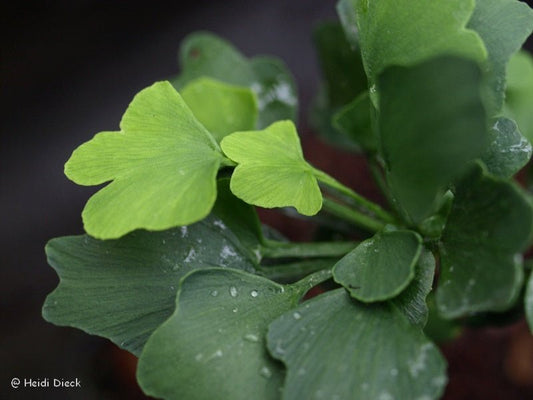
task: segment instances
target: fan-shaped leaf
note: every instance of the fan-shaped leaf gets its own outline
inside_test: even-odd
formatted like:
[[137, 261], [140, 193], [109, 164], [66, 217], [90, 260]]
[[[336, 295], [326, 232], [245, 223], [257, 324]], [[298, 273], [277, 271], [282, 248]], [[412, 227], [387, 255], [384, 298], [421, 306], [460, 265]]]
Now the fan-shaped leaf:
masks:
[[82, 185], [97, 185], [109, 181], [113, 181], [90, 198], [82, 213], [85, 229], [93, 237], [104, 239], [117, 238], [136, 229], [162, 230], [179, 225], [187, 225], [202, 219], [208, 215], [216, 199], [216, 175], [223, 158], [216, 142], [209, 132], [198, 122], [179, 95], [168, 82], [159, 82], [137, 94], [122, 118], [120, 132], [102, 132], [76, 149], [65, 166], [65, 173], [73, 181]]
[[442, 315], [451, 318], [481, 311], [497, 311], [510, 306], [518, 294], [523, 278], [521, 252], [527, 247], [532, 230], [533, 212], [532, 207], [519, 188], [507, 180], [500, 179], [487, 175], [478, 164], [457, 186], [453, 206], [442, 238], [441, 261], [441, 273], [436, 295], [437, 305]]
[[267, 208], [291, 206], [295, 207], [299, 213], [306, 215], [316, 214], [322, 206], [322, 197], [313, 168], [304, 160], [298, 136], [293, 123], [289, 121], [280, 121], [261, 131], [237, 132], [225, 137], [221, 143], [221, 147], [226, 155], [238, 164], [231, 178], [231, 190], [238, 197], [248, 203]]
[[237, 271], [214, 269], [206, 269], [189, 274], [180, 285], [174, 314], [154, 332], [148, 341], [140, 358], [137, 376], [141, 386], [147, 394], [166, 399], [222, 399], [226, 400], [255, 399], [278, 399], [284, 376], [282, 368], [269, 355], [264, 344], [267, 327], [270, 322], [298, 302], [294, 292], [286, 291], [284, 287], [264, 278]]
[[351, 299], [344, 289], [338, 289], [315, 298], [284, 314], [270, 325], [267, 337], [268, 348], [273, 356], [283, 361], [288, 368], [282, 397], [285, 400], [314, 399], [328, 399], [356, 400], [363, 399], [436, 399], [442, 392], [446, 381], [444, 360], [435, 346], [425, 338], [421, 331], [412, 325], [397, 311], [389, 305], [366, 305]]
[[396, 296], [409, 285], [415, 275], [415, 268], [422, 249], [422, 238], [413, 231], [393, 231], [379, 233], [361, 243], [336, 264], [333, 272], [335, 281], [347, 288], [352, 297], [364, 302], [372, 302], [386, 300]]

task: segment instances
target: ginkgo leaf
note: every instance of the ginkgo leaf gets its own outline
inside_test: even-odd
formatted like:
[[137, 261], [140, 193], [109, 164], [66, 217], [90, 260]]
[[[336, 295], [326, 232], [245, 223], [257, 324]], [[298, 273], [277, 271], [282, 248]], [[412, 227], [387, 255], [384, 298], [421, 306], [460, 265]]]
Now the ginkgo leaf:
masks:
[[522, 134], [531, 141], [533, 141], [533, 114], [531, 111], [533, 108], [533, 58], [531, 54], [526, 51], [520, 51], [514, 55], [508, 63], [507, 74], [507, 84], [505, 96], [504, 114], [514, 120], [517, 124]]
[[247, 203], [267, 208], [293, 206], [300, 213], [304, 215], [314, 215], [319, 211], [322, 205], [322, 196], [315, 175], [314, 168], [304, 160], [300, 142], [294, 124], [290, 121], [278, 121], [262, 131], [237, 132], [225, 137], [220, 144], [226, 156], [238, 164], [232, 175], [230, 186], [233, 193]]
[[527, 320], [530, 328], [531, 332], [533, 332], [533, 273], [530, 275], [526, 290], [525, 301], [525, 308]]
[[223, 82], [208, 78], [199, 78], [187, 84], [180, 92], [183, 99], [201, 124], [219, 141], [228, 134], [237, 131], [250, 130], [255, 128], [258, 113], [256, 96], [253, 91], [246, 87], [227, 84]]
[[439, 283], [436, 294], [437, 306], [442, 316], [449, 318], [453, 318], [483, 311], [499, 311], [511, 306], [519, 292], [523, 279], [523, 272], [521, 252], [527, 248], [532, 230], [533, 210], [529, 201], [520, 188], [509, 181], [488, 175], [478, 163], [456, 186], [455, 199], [442, 237], [441, 252], [441, 265]]
[[422, 248], [422, 238], [414, 231], [403, 231], [381, 232], [359, 244], [356, 248], [341, 259], [335, 266], [333, 272], [335, 281], [343, 285], [350, 292], [351, 296], [363, 302], [372, 302], [386, 300], [396, 296], [408, 286], [415, 276], [415, 270]]
[[446, 382], [445, 362], [437, 347], [425, 338], [419, 328], [409, 323], [401, 313], [388, 303], [370, 305], [357, 302], [348, 295], [344, 289], [336, 289], [303, 303], [297, 308], [283, 314], [270, 324], [267, 336], [267, 344], [271, 354], [286, 365], [287, 371], [282, 399], [287, 400], [311, 399], [316, 400], [346, 400], [437, 399], [442, 392]]
[[360, 46], [365, 69], [371, 85], [375, 82], [379, 74], [386, 68], [392, 65], [410, 66], [439, 55], [453, 55], [465, 57], [478, 61], [486, 59], [487, 53], [482, 39], [475, 31], [465, 28], [474, 10], [475, 0], [456, 0], [438, 1], [412, 0], [341, 0], [337, 8], [349, 39], [357, 38]]
[[171, 82], [180, 91], [189, 83], [196, 79], [203, 77], [209, 77], [229, 84], [247, 87], [256, 94], [258, 107], [257, 124], [252, 129], [262, 129], [278, 120], [288, 119], [295, 120], [297, 108], [296, 88], [293, 77], [283, 62], [277, 58], [260, 56], [249, 59], [230, 43], [222, 38], [208, 32], [196, 32], [190, 35], [181, 43], [179, 55], [182, 70], [180, 75]]
[[477, 63], [457, 57], [439, 57], [411, 67], [389, 67], [379, 76], [378, 85], [380, 110], [379, 121], [381, 152], [387, 167], [387, 178], [392, 193], [404, 211], [406, 219], [418, 224], [435, 212], [442, 197], [454, 179], [463, 173], [471, 161], [483, 155], [488, 141], [486, 114], [480, 92], [482, 75]]
[[176, 301], [176, 308], [172, 316], [155, 331], [148, 341], [140, 357], [137, 374], [140, 385], [147, 394], [166, 399], [222, 399], [226, 400], [255, 399], [278, 399], [284, 376], [283, 367], [270, 357], [265, 346], [265, 335], [270, 322], [297, 303], [300, 294], [265, 278], [235, 270], [228, 270], [209, 268], [189, 274], [181, 281]]
[[532, 151], [532, 147], [529, 141], [520, 132], [515, 122], [505, 117], [501, 117], [496, 120], [489, 132], [490, 138], [489, 146], [482, 159], [491, 173], [497, 176], [507, 178], [511, 177], [527, 164], [531, 157]]
[[483, 40], [487, 49], [488, 57], [484, 65], [490, 90], [488, 91], [485, 102], [490, 116], [498, 114], [502, 108], [504, 98], [506, 67], [512, 55], [518, 51], [533, 29], [533, 12], [526, 3], [515, 0], [477, 0], [475, 4], [475, 8], [467, 27], [477, 32]]
[[187, 225], [202, 219], [208, 215], [216, 199], [216, 174], [224, 158], [214, 138], [197, 120], [180, 96], [168, 82], [158, 82], [137, 94], [123, 116], [119, 132], [102, 132], [75, 150], [65, 166], [65, 173], [72, 180], [81, 185], [95, 185], [113, 181], [90, 198], [82, 213], [85, 230], [93, 237], [104, 239], [117, 238], [136, 229], [162, 230], [179, 225]]
[[46, 246], [47, 261], [55, 270], [60, 280], [58, 287], [48, 295], [43, 308], [43, 318], [56, 325], [77, 327], [88, 333], [106, 337], [122, 348], [138, 355], [151, 333], [172, 314], [179, 282], [189, 271], [209, 267], [232, 268], [255, 272], [259, 253], [258, 248], [262, 238], [254, 208], [231, 196], [228, 179], [218, 181], [218, 197], [212, 212], [208, 217], [195, 224], [156, 232], [138, 230], [116, 240], [97, 240], [86, 235], [70, 236], [52, 239]]

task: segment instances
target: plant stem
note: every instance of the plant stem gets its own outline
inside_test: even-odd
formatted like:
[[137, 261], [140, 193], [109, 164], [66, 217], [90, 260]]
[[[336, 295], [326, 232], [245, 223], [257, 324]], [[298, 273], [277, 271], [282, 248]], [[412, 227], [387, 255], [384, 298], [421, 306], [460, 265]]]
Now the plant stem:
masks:
[[264, 276], [274, 281], [293, 282], [298, 279], [309, 274], [328, 268], [332, 267], [333, 264], [337, 262], [338, 258], [326, 258], [324, 259], [316, 259], [304, 260], [296, 262], [269, 266], [261, 266], [260, 269]]
[[378, 205], [360, 195], [351, 189], [345, 186], [329, 175], [319, 170], [314, 169], [315, 176], [318, 180], [352, 199], [356, 204], [369, 211], [374, 214], [385, 222], [390, 223], [395, 223], [396, 221], [393, 216]]
[[271, 240], [267, 240], [265, 244], [261, 249], [263, 257], [273, 258], [290, 257], [339, 257], [344, 255], [353, 249], [358, 244], [355, 242], [314, 242], [306, 243], [282, 242]]
[[347, 207], [334, 201], [324, 197], [323, 202], [323, 209], [331, 214], [351, 222], [369, 231], [373, 232], [377, 232], [381, 230], [386, 224], [360, 212]]
[[291, 288], [298, 294], [300, 298], [304, 296], [310, 289], [328, 280], [332, 277], [332, 269], [328, 268], [329, 269], [324, 269], [311, 274], [291, 285]]

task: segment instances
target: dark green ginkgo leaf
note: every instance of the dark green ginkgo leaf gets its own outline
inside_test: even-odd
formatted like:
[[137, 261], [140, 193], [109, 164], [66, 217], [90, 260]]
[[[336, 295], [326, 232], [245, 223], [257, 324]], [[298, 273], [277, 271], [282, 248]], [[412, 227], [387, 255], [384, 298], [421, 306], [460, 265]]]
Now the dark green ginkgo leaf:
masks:
[[390, 232], [381, 232], [362, 242], [335, 265], [333, 273], [335, 281], [343, 285], [350, 293], [352, 297], [364, 302], [373, 302], [386, 300], [396, 296], [408, 286], [415, 276], [415, 270], [422, 248], [422, 239], [417, 233], [410, 231], [394, 231]]
[[319, 25], [313, 32], [313, 40], [321, 68], [323, 79], [319, 92], [314, 100], [310, 116], [310, 121], [316, 131], [328, 142], [345, 150], [360, 151], [363, 146], [344, 130], [335, 125], [332, 120], [335, 114], [339, 109], [352, 101], [360, 94], [367, 90], [367, 80], [364, 70], [358, 45], [349, 43], [340, 24], [333, 22], [326, 22]]
[[531, 332], [533, 332], [533, 272], [530, 276], [527, 286], [526, 290], [525, 301], [525, 308], [527, 320], [530, 328]]
[[475, 4], [475, 8], [467, 27], [477, 32], [483, 40], [487, 49], [488, 57], [484, 64], [487, 75], [489, 89], [486, 99], [486, 104], [490, 117], [498, 114], [502, 108], [504, 99], [507, 65], [512, 55], [518, 51], [533, 29], [533, 12], [525, 2], [514, 0], [477, 0]]
[[219, 187], [220, 196], [215, 206], [213, 215], [195, 224], [158, 232], [136, 231], [116, 240], [96, 240], [86, 235], [55, 238], [45, 246], [49, 264], [55, 269], [60, 279], [59, 285], [47, 298], [43, 308], [43, 315], [46, 320], [61, 326], [74, 326], [89, 333], [106, 337], [121, 347], [138, 355], [151, 333], [173, 313], [179, 280], [191, 270], [213, 266], [240, 269], [253, 272], [258, 261], [256, 253], [262, 238], [257, 226], [257, 217], [252, 208], [231, 196], [227, 182], [220, 182]]
[[380, 110], [379, 115], [379, 129], [382, 154], [387, 167], [387, 177], [392, 193], [405, 213], [406, 218], [417, 225], [435, 212], [444, 194], [454, 179], [464, 172], [470, 162], [484, 154], [488, 141], [486, 115], [480, 91], [482, 75], [476, 63], [456, 57], [443, 57], [430, 60], [412, 67], [390, 67], [379, 76], [378, 85]]
[[527, 164], [531, 157], [532, 151], [532, 147], [529, 141], [520, 132], [515, 122], [505, 117], [501, 117], [496, 120], [489, 133], [489, 145], [482, 159], [491, 174], [509, 179], [523, 167]]
[[283, 362], [288, 367], [282, 396], [284, 400], [308, 399], [312, 400], [329, 399], [347, 400], [372, 399], [437, 399], [442, 392], [446, 382], [445, 363], [436, 346], [427, 340], [419, 329], [408, 322], [404, 316], [389, 304], [364, 304], [352, 299], [344, 289], [337, 289], [305, 302], [295, 309], [287, 312], [270, 324], [267, 337], [268, 348], [273, 356]]
[[529, 141], [533, 141], [533, 114], [531, 111], [533, 108], [533, 57], [526, 51], [520, 51], [514, 55], [508, 63], [507, 74], [507, 85], [505, 97], [504, 114], [515, 121], [518, 125], [520, 131]]
[[270, 322], [297, 303], [299, 295], [265, 278], [238, 271], [215, 269], [205, 269], [190, 274], [181, 282], [174, 314], [154, 332], [148, 341], [140, 357], [137, 375], [140, 385], [147, 394], [166, 399], [219, 399], [223, 400], [278, 399], [283, 382], [284, 372], [280, 364], [270, 357], [265, 346], [265, 335]]
[[97, 185], [113, 181], [89, 199], [82, 213], [85, 229], [91, 236], [102, 239], [117, 238], [136, 229], [161, 230], [180, 225], [187, 225], [202, 219], [208, 215], [216, 199], [216, 174], [224, 158], [214, 138], [195, 118], [180, 96], [168, 82], [158, 82], [137, 94], [126, 111], [121, 121], [119, 132], [102, 132], [76, 149], [65, 166], [65, 173], [72, 180], [81, 185]]
[[443, 316], [451, 318], [483, 311], [498, 311], [510, 307], [519, 292], [523, 278], [521, 253], [528, 245], [532, 229], [533, 213], [532, 206], [519, 187], [509, 181], [489, 175], [477, 164], [459, 183], [456, 188], [454, 201], [447, 224], [442, 236], [440, 277], [436, 295], [438, 309]]
[[179, 55], [182, 70], [180, 75], [171, 82], [179, 91], [191, 81], [203, 77], [207, 77], [233, 85], [243, 86], [249, 88], [256, 94], [258, 110], [257, 123], [252, 129], [261, 129], [278, 120], [289, 119], [295, 121], [297, 109], [296, 87], [292, 76], [282, 61], [276, 58], [261, 56], [248, 59], [229, 42], [211, 33], [205, 32], [197, 32], [188, 36], [181, 44]]
[[399, 309], [407, 318], [411, 323], [422, 328], [426, 325], [429, 312], [427, 302], [427, 298], [431, 291], [432, 291], [436, 265], [435, 258], [429, 250], [423, 249], [418, 260], [415, 270], [415, 276], [409, 285], [397, 296], [391, 300], [391, 303]]
[[319, 211], [322, 205], [322, 196], [315, 175], [315, 169], [304, 160], [300, 142], [294, 124], [290, 121], [279, 121], [262, 131], [237, 132], [225, 137], [221, 143], [221, 147], [226, 155], [238, 164], [232, 175], [230, 187], [233, 193], [247, 203], [267, 208], [294, 206], [299, 213], [306, 215], [314, 215]]

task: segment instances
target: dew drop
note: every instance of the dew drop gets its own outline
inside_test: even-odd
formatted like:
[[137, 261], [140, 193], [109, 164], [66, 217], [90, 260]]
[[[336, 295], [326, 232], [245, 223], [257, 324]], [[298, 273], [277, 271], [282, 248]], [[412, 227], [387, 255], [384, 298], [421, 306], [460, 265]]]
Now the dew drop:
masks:
[[296, 321], [297, 320], [301, 319], [302, 316], [301, 315], [299, 312], [295, 312], [293, 313], [293, 317]]
[[238, 296], [238, 292], [236, 287], [235, 286], [231, 286], [229, 289], [229, 294], [230, 292], [231, 297], [236, 297]]
[[237, 313], [238, 312], [238, 308], [233, 308], [232, 311], [233, 313]]
[[272, 374], [272, 372], [268, 367], [264, 366], [263, 366], [260, 371], [260, 375], [263, 377], [268, 379], [271, 378]]
[[256, 297], [257, 297], [259, 293], [258, 292], [257, 290], [252, 290], [250, 293], [251, 296], [255, 298]]
[[215, 357], [222, 357], [223, 355], [223, 354], [222, 350], [218, 349], [213, 355]]
[[251, 334], [246, 334], [244, 337], [244, 339], [250, 342], [257, 342], [259, 341], [259, 337], [257, 335], [253, 334], [249, 333]]
[[214, 291], [211, 291], [210, 295], [213, 297], [217, 297], [218, 295], [218, 291], [216, 290], [212, 290]]

